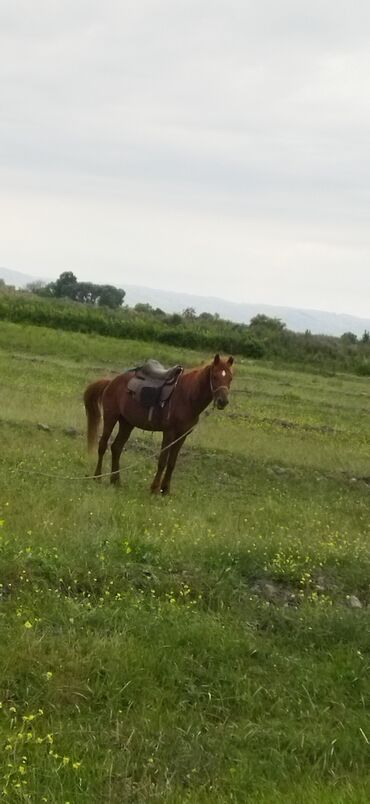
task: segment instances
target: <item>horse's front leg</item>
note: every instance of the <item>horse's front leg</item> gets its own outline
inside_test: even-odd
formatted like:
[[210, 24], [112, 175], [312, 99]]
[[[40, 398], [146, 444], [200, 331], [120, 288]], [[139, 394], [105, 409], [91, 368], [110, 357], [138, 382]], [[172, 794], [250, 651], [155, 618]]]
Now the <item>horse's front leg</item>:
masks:
[[175, 437], [173, 433], [165, 432], [163, 434], [161, 450], [159, 456], [157, 470], [156, 474], [151, 485], [151, 489], [152, 493], [160, 493], [161, 489], [161, 482], [163, 473], [166, 467], [169, 455], [169, 449], [165, 449], [171, 442]]
[[176, 463], [179, 452], [181, 448], [184, 443], [187, 436], [183, 435], [169, 450], [169, 454], [165, 474], [163, 480], [161, 484], [161, 490], [163, 494], [169, 494], [170, 490], [170, 486], [172, 474]]

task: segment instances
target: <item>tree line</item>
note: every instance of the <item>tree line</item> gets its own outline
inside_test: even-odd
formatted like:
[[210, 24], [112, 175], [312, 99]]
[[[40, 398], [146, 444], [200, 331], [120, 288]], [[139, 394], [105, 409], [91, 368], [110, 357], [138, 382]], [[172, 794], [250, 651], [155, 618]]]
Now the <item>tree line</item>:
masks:
[[89, 282], [79, 282], [72, 271], [64, 271], [56, 281], [45, 284], [40, 281], [33, 282], [28, 284], [27, 289], [34, 294], [44, 298], [55, 299], [69, 299], [80, 303], [107, 307], [111, 309], [117, 309], [122, 306], [125, 295], [125, 291], [112, 285], [106, 284], [102, 285]]
[[348, 332], [339, 337], [314, 335], [309, 331], [298, 333], [289, 330], [281, 320], [260, 314], [254, 317], [248, 325], [225, 320], [216, 315], [204, 312], [198, 315], [193, 308], [187, 308], [181, 313], [169, 314], [148, 304], [139, 303], [133, 309], [123, 305], [125, 292], [111, 286], [79, 282], [71, 272], [64, 272], [56, 281], [47, 285], [33, 284], [26, 291], [11, 291], [3, 282], [3, 291], [0, 295], [0, 317], [16, 322], [22, 322], [68, 330], [99, 334], [113, 337], [134, 339], [154, 343], [165, 343], [178, 347], [202, 350], [207, 353], [214, 350], [232, 353], [254, 359], [264, 359], [276, 363], [330, 372], [347, 371], [370, 377], [370, 335], [366, 330], [360, 339], [354, 333]]

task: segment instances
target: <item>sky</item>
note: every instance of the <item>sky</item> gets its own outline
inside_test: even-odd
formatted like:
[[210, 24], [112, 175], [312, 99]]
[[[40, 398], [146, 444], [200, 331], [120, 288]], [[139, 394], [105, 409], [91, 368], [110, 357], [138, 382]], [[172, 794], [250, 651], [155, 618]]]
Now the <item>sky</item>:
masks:
[[32, 0], [2, 0], [0, 7], [0, 265], [50, 279], [66, 269], [73, 270], [79, 279], [138, 285], [216, 296], [239, 302], [258, 302], [370, 316], [370, 3], [360, 0], [356, 4], [335, 0], [196, 0]]

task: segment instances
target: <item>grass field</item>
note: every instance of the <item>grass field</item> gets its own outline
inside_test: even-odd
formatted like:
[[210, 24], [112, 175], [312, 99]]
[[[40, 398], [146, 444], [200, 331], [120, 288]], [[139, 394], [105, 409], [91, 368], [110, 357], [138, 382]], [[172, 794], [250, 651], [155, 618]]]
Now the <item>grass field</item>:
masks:
[[[36, 474], [81, 475], [90, 473], [96, 460], [86, 456], [82, 392], [88, 381], [138, 363], [151, 354], [149, 345], [4, 323], [0, 327], [1, 508], [0, 513], [0, 684], [1, 794], [4, 801], [103, 804], [127, 802], [295, 802], [368, 802], [370, 798], [370, 483], [370, 379], [348, 376], [322, 376], [275, 369], [245, 360], [238, 362], [228, 411], [204, 416], [180, 455], [169, 499], [149, 496], [159, 436], [135, 432], [122, 459], [122, 489], [114, 490], [105, 482], [55, 480]], [[154, 356], [168, 363], [196, 364], [210, 356], [156, 346]]]

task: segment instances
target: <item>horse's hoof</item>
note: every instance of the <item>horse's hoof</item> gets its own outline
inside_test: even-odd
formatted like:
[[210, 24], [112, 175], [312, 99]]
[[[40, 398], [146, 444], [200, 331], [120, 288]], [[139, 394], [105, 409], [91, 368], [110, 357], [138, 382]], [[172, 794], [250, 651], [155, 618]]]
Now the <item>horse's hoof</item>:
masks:
[[151, 486], [150, 489], [151, 493], [157, 495], [161, 493], [160, 487], [158, 486]]
[[161, 495], [169, 495], [170, 491], [170, 488], [166, 486], [165, 486], [161, 488]]

